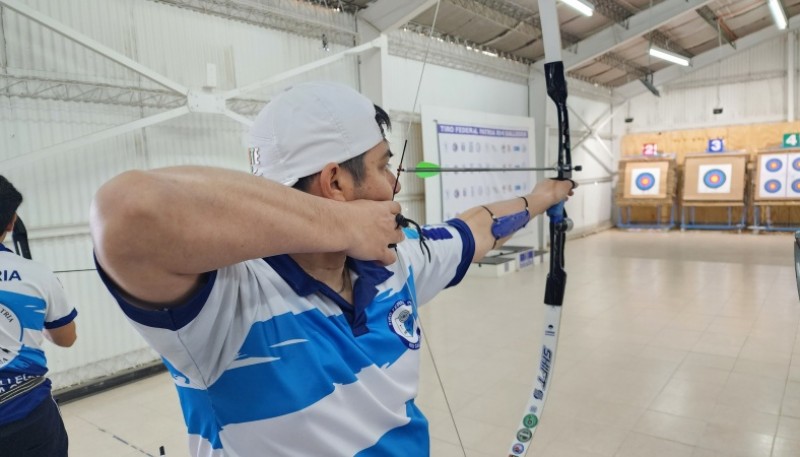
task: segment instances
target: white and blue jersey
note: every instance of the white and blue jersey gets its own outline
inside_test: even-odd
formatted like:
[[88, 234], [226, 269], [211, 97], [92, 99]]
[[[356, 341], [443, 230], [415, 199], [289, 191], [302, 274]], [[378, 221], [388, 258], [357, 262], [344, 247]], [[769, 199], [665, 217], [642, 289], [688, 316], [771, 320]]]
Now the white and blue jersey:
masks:
[[346, 262], [353, 279], [353, 305], [343, 300], [336, 292], [307, 274], [287, 254], [247, 261], [208, 273], [204, 286], [187, 303], [166, 311], [149, 311], [131, 305], [100, 269], [102, 278], [134, 326], [162, 356], [175, 382], [189, 434], [191, 455], [198, 457], [309, 456], [421, 456], [429, 455], [428, 421], [414, 403], [417, 396], [422, 335], [418, 322], [418, 308], [444, 288], [458, 283], [464, 276], [474, 254], [474, 240], [468, 226], [458, 219], [445, 225], [423, 228], [433, 257], [429, 260], [421, 249], [415, 232], [405, 231], [408, 239], [398, 245], [398, 261], [389, 267], [348, 258]]
[[[62, 287], [56, 276], [43, 264], [18, 256], [0, 243], [0, 395], [13, 390], [32, 377], [44, 376], [47, 371], [46, 357], [42, 347], [44, 337], [43, 329], [54, 329], [72, 322], [78, 313], [69, 305]], [[0, 425], [24, 418], [46, 398], [50, 396], [50, 381], [48, 380], [26, 393], [0, 403]]]

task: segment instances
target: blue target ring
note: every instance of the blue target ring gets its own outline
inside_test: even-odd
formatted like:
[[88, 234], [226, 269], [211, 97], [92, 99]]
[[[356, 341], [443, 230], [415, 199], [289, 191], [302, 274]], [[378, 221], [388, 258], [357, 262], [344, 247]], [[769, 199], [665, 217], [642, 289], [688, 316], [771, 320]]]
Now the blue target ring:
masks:
[[764, 187], [765, 191], [772, 194], [776, 193], [780, 191], [782, 186], [780, 182], [780, 181], [772, 179], [765, 182]]
[[800, 157], [796, 158], [795, 158], [792, 163], [792, 168], [796, 171], [800, 171]]
[[793, 192], [798, 193], [800, 193], [800, 179], [796, 179], [796, 180], [792, 182], [791, 189], [792, 187]]
[[771, 172], [776, 172], [782, 169], [783, 163], [780, 159], [771, 159], [766, 162], [766, 169]]
[[719, 188], [725, 184], [727, 178], [725, 173], [718, 169], [712, 169], [705, 173], [703, 180], [704, 184], [711, 189], [715, 189]]
[[643, 172], [637, 176], [635, 183], [636, 187], [641, 190], [644, 191], [650, 190], [654, 186], [656, 181], [654, 175], [648, 172]]

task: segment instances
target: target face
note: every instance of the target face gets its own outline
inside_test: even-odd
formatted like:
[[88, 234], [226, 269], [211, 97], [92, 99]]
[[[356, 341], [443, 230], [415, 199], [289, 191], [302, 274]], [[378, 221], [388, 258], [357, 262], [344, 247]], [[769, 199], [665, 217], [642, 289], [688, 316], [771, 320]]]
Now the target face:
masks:
[[730, 194], [732, 190], [731, 186], [733, 173], [733, 163], [718, 163], [716, 164], [707, 164], [699, 165], [697, 169], [697, 194], [715, 194], [715, 199], [725, 194]]
[[781, 191], [782, 186], [780, 181], [773, 179], [767, 181], [764, 185], [764, 189], [767, 193], [772, 194], [776, 194]]
[[719, 188], [724, 185], [727, 180], [725, 173], [718, 169], [713, 169], [705, 173], [703, 177], [703, 181], [706, 186], [710, 188], [715, 189]]
[[796, 193], [800, 194], [800, 179], [797, 179], [793, 181], [791, 185], [791, 190], [795, 193]]
[[800, 157], [796, 157], [792, 162], [792, 168], [795, 172], [796, 171], [800, 172]]
[[797, 194], [794, 194], [794, 190], [793, 181], [800, 179], [800, 171], [796, 171], [795, 168], [800, 166], [800, 154], [787, 154], [762, 154], [759, 159], [758, 194], [758, 198], [773, 199], [797, 198]]
[[631, 196], [639, 196], [643, 197], [658, 196], [660, 191], [661, 183], [660, 184], [661, 172], [661, 168], [639, 168], [632, 170], [630, 177], [629, 192]]
[[637, 188], [643, 191], [650, 190], [655, 184], [655, 178], [652, 173], [646, 172], [642, 172], [637, 178], [635, 182]]
[[766, 170], [770, 172], [776, 172], [781, 170], [783, 166], [783, 162], [779, 159], [775, 158], [768, 160], [765, 165]]

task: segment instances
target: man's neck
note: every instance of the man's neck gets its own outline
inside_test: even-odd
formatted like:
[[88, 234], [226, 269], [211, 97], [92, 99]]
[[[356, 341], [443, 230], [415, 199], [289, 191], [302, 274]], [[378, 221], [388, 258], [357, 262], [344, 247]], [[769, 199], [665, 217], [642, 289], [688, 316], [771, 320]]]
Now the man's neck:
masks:
[[341, 282], [342, 272], [345, 266], [346, 256], [344, 253], [308, 253], [306, 254], [290, 254], [290, 256], [304, 271], [316, 279], [329, 284]]

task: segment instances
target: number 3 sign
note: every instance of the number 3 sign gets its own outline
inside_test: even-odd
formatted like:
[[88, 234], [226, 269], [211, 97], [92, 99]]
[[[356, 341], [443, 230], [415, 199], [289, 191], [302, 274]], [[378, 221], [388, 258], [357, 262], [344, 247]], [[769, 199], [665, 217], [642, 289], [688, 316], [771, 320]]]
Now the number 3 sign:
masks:
[[724, 140], [721, 138], [717, 138], [715, 139], [708, 139], [707, 153], [717, 153], [724, 152]]

